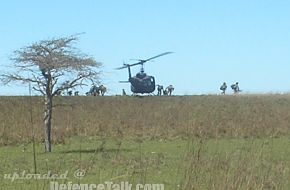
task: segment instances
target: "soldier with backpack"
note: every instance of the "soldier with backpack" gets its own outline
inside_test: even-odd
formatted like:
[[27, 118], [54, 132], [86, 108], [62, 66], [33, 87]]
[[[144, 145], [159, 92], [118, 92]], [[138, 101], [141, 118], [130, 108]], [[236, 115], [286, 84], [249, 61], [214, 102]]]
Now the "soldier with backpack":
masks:
[[222, 91], [222, 95], [223, 93], [224, 95], [227, 88], [226, 82], [224, 82], [220, 88], [220, 90]]
[[231, 85], [231, 87], [233, 90], [235, 94], [239, 92], [241, 92], [241, 90], [239, 88], [238, 82], [236, 82], [236, 83]]

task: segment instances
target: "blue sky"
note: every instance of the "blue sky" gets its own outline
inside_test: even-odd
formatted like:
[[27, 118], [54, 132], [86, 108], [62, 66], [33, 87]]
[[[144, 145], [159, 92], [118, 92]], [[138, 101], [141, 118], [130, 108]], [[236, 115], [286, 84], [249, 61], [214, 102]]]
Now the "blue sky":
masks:
[[[103, 62], [103, 71], [102, 80], [109, 90], [109, 94], [121, 94], [122, 88], [129, 92], [129, 84], [119, 84], [118, 80], [126, 80], [128, 75], [126, 70], [117, 71], [113, 69], [122, 65], [123, 61], [129, 62], [131, 58], [140, 58], [145, 59], [163, 52], [170, 51], [176, 52], [158, 59], [145, 65], [146, 74], [154, 75], [157, 83], [166, 86], [170, 84], [175, 86], [175, 94], [183, 95], [213, 93], [219, 93], [219, 87], [224, 81], [229, 84], [239, 81], [241, 90], [248, 93], [290, 92], [290, 1], [286, 0], [186, 0], [124, 0], [120, 1], [112, 0], [52, 0], [48, 1], [30, 0], [23, 1], [17, 0], [9, 0], [0, 2], [0, 21], [1, 25], [0, 34], [0, 71], [7, 71], [6, 65], [11, 64], [9, 57], [13, 51], [27, 45], [40, 40], [66, 36], [78, 33], [85, 32], [81, 37], [77, 47], [97, 60]], [[28, 88], [19, 84], [14, 84], [7, 87], [0, 85], [0, 95], [28, 94]], [[139, 68], [133, 68], [133, 72], [138, 72]], [[88, 91], [85, 87], [82, 92]]]

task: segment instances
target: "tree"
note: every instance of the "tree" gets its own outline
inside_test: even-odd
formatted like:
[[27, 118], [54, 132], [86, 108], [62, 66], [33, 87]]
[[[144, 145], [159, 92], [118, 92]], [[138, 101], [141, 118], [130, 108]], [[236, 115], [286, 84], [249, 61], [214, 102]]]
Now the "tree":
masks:
[[14, 67], [17, 68], [15, 72], [6, 73], [1, 75], [1, 80], [6, 84], [13, 82], [19, 82], [31, 84], [34, 90], [40, 93], [44, 96], [44, 116], [43, 120], [44, 124], [45, 144], [45, 152], [51, 152], [51, 132], [53, 105], [53, 98], [61, 92], [75, 87], [84, 85], [86, 81], [94, 81], [98, 82], [100, 73], [99, 70], [101, 63], [95, 61], [93, 58], [81, 53], [80, 51], [73, 46], [76, 41], [78, 41], [78, 36], [68, 36], [70, 37], [65, 37], [48, 40], [44, 40], [15, 51], [11, 59]]

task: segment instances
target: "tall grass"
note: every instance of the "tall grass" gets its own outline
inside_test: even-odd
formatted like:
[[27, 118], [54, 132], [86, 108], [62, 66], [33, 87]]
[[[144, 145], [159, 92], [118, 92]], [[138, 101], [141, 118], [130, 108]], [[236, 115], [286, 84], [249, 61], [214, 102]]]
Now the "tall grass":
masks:
[[[151, 139], [158, 138], [188, 138], [188, 136], [192, 136], [212, 138], [227, 137], [272, 137], [284, 135], [288, 135], [290, 127], [290, 95], [245, 95], [243, 96], [201, 96], [167, 97], [145, 97], [141, 98], [135, 97], [57, 97], [53, 117], [52, 136], [54, 143], [64, 143], [66, 137], [76, 136], [74, 135], [113, 137], [122, 134], [123, 137], [134, 137], [140, 135]], [[16, 143], [30, 142], [31, 138], [30, 121], [30, 105], [27, 97], [0, 97], [0, 104], [1, 108], [0, 117], [0, 145], [4, 145]], [[35, 137], [38, 142], [43, 141], [43, 105], [41, 97], [33, 97], [33, 114], [35, 129]]]

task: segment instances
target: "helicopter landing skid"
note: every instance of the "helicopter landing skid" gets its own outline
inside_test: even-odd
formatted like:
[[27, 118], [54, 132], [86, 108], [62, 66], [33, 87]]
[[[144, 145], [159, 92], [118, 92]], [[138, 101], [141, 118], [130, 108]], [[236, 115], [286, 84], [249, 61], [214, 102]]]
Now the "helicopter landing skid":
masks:
[[138, 93], [133, 93], [132, 96], [137, 97], [141, 97], [139, 98], [151, 96], [155, 96], [155, 94], [153, 93], [148, 93], [144, 94], [146, 93], [142, 94]]

